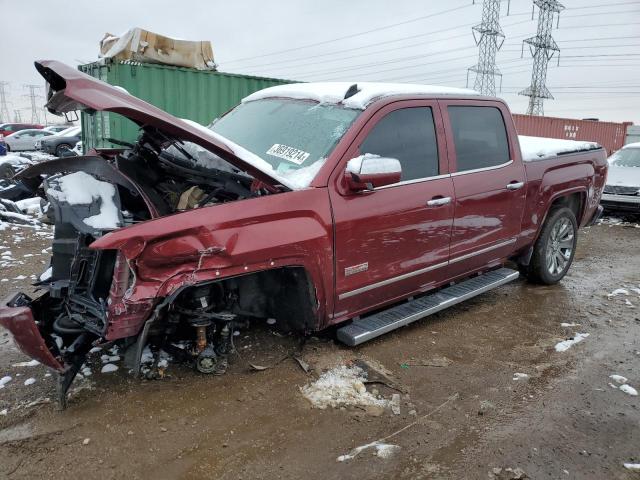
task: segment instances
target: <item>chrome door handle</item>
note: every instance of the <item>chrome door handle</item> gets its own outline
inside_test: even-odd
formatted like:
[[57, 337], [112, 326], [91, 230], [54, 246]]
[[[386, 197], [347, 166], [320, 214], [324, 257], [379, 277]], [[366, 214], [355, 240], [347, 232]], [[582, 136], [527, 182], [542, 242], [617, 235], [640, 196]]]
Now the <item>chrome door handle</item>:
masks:
[[524, 186], [524, 182], [515, 182], [513, 183], [509, 183], [506, 187], [507, 189], [512, 190], [517, 190], [523, 187]]
[[435, 198], [431, 200], [427, 201], [427, 206], [439, 206], [446, 205], [451, 203], [451, 197], [441, 197], [439, 198]]

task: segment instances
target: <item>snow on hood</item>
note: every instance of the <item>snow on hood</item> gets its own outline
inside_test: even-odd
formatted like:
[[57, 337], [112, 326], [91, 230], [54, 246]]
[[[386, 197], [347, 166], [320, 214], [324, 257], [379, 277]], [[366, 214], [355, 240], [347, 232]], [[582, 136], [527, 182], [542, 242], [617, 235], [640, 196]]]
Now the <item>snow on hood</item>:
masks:
[[595, 142], [579, 141], [529, 136], [518, 135], [519, 139], [523, 160], [530, 161], [541, 160], [559, 155], [565, 153], [584, 151], [601, 148], [599, 144]]
[[278, 97], [313, 100], [322, 103], [336, 104], [340, 103], [349, 108], [364, 109], [374, 100], [386, 96], [407, 94], [414, 95], [459, 95], [463, 96], [474, 95], [481, 95], [476, 91], [468, 89], [440, 86], [394, 83], [384, 83], [362, 82], [356, 83], [359, 92], [345, 100], [345, 94], [354, 83], [350, 82], [317, 82], [313, 83], [299, 83], [276, 86], [267, 88], [254, 93], [244, 98], [242, 103], [261, 99]]

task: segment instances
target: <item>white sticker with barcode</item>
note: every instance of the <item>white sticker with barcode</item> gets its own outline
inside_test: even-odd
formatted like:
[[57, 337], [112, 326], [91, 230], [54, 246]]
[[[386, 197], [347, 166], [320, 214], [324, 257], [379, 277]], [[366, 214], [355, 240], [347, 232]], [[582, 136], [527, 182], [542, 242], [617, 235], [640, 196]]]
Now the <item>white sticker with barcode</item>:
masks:
[[308, 158], [310, 154], [301, 150], [286, 145], [280, 144], [274, 144], [266, 153], [270, 155], [278, 157], [294, 163], [300, 165]]

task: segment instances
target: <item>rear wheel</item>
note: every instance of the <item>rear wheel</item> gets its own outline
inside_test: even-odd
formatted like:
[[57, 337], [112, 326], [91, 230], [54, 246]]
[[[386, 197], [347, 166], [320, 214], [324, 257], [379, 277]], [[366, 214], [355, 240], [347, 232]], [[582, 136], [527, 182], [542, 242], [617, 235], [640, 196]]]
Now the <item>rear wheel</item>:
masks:
[[534, 246], [533, 254], [529, 265], [524, 267], [525, 273], [529, 280], [533, 282], [549, 285], [557, 283], [565, 276], [573, 261], [577, 240], [577, 223], [574, 213], [570, 208], [562, 207], [552, 211], [545, 222], [540, 235]]

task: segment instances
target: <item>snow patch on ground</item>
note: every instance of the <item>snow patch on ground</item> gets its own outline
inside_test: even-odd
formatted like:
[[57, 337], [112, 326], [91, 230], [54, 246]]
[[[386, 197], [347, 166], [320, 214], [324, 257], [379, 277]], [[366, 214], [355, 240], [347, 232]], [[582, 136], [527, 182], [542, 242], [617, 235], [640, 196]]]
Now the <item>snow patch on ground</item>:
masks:
[[36, 379], [32, 377], [30, 378], [29, 378], [24, 381], [24, 385], [27, 386], [31, 385], [35, 383], [36, 383]]
[[637, 396], [638, 394], [637, 390], [629, 385], [628, 384], [624, 384], [620, 386], [619, 389], [625, 393], [631, 396]]
[[20, 362], [12, 365], [14, 367], [31, 367], [35, 366], [40, 365], [40, 364], [41, 363], [34, 359], [29, 361], [24, 362]]
[[611, 292], [612, 293], [607, 294], [607, 297], [610, 298], [615, 297], [619, 295], [623, 295], [627, 296], [629, 295], [629, 291], [627, 289], [623, 288], [618, 288]]
[[373, 448], [376, 450], [374, 455], [380, 458], [387, 459], [391, 457], [401, 449], [400, 446], [393, 444], [389, 444], [378, 441], [357, 447], [352, 450], [347, 454], [338, 456], [336, 460], [339, 462], [343, 462], [354, 458], [361, 453], [366, 450]]
[[556, 352], [563, 352], [567, 350], [577, 343], [579, 343], [589, 336], [589, 333], [577, 333], [571, 338], [563, 341], [556, 344], [555, 347]]
[[560, 326], [565, 328], [572, 327], [580, 326], [582, 324], [576, 323], [561, 323]]
[[325, 409], [329, 407], [356, 406], [378, 406], [385, 407], [390, 403], [386, 400], [378, 398], [367, 391], [364, 383], [367, 379], [366, 371], [356, 366], [347, 367], [343, 365], [334, 368], [324, 373], [314, 382], [308, 384], [301, 388], [302, 393], [316, 408]]
[[114, 372], [118, 370], [118, 366], [113, 364], [108, 363], [104, 365], [101, 370], [101, 373], [109, 373]]
[[12, 380], [12, 377], [10, 376], [2, 376], [4, 377], [0, 378], [0, 389], [3, 388], [4, 388], [4, 386]]
[[521, 373], [517, 372], [513, 374], [513, 380], [515, 381], [523, 379], [528, 379], [529, 377], [529, 375], [525, 373]]
[[634, 471], [640, 471], [640, 463], [624, 463], [624, 468]]
[[613, 381], [619, 384], [624, 384], [629, 380], [625, 377], [620, 375], [614, 374], [609, 376]]

